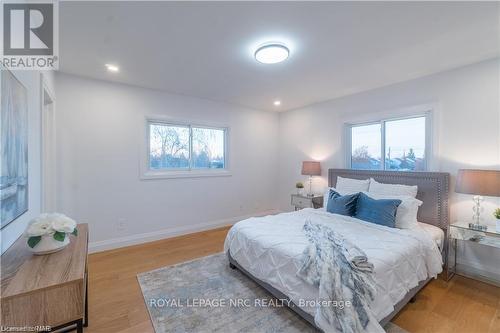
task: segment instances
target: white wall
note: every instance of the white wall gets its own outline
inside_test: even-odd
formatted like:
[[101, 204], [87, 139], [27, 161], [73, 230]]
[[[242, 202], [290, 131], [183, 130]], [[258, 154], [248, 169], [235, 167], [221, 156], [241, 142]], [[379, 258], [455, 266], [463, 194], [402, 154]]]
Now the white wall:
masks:
[[[327, 183], [327, 169], [334, 167], [346, 167], [342, 143], [343, 124], [348, 120], [361, 119], [378, 115], [388, 115], [397, 113], [409, 107], [426, 104], [434, 104], [434, 136], [436, 143], [434, 151], [433, 171], [442, 171], [451, 173], [451, 220], [471, 217], [471, 196], [454, 193], [455, 176], [459, 168], [500, 168], [500, 109], [499, 60], [495, 59], [414, 80], [313, 105], [280, 114], [279, 196], [281, 210], [290, 210], [289, 197], [296, 181], [307, 180], [300, 173], [301, 161], [308, 159], [321, 160], [323, 176], [315, 180], [315, 190], [322, 193]], [[464, 264], [476, 265], [479, 257], [484, 264], [480, 267], [500, 276], [500, 251], [476, 246], [466, 249]], [[500, 198], [486, 198], [485, 215], [492, 220], [492, 210], [500, 205]]]
[[[90, 223], [92, 250], [100, 250], [205, 229], [233, 222], [242, 217], [280, 210], [290, 210], [289, 197], [297, 180], [305, 180], [300, 174], [301, 161], [307, 159], [322, 160], [323, 177], [315, 179], [315, 190], [321, 193], [326, 185], [326, 170], [331, 167], [345, 167], [342, 140], [343, 123], [347, 121], [381, 115], [388, 116], [417, 105], [432, 105], [434, 109], [434, 151], [433, 170], [450, 172], [452, 176], [451, 220], [470, 217], [471, 196], [453, 193], [456, 171], [461, 168], [496, 168], [500, 167], [499, 60], [492, 60], [477, 64], [279, 114], [268, 113], [216, 102], [62, 74], [56, 75], [58, 142], [58, 209], [82, 222]], [[140, 150], [144, 117], [157, 115], [195, 121], [229, 125], [231, 134], [230, 143], [231, 177], [176, 179], [141, 181], [139, 172]], [[480, 267], [500, 276], [497, 263], [500, 258], [499, 252], [474, 246], [463, 250], [464, 265], [474, 266], [481, 259]], [[487, 198], [485, 215], [489, 217], [493, 209], [500, 204], [499, 198]]]
[[[89, 222], [91, 249], [98, 250], [205, 229], [234, 222], [239, 217], [260, 214], [272, 211], [276, 208], [278, 123], [278, 114], [247, 109], [232, 105], [124, 85], [88, 79], [59, 73], [55, 76], [58, 93], [57, 109], [58, 145], [58, 210], [82, 222]], [[140, 180], [139, 164], [146, 116], [167, 116], [176, 119], [205, 123], [224, 124], [230, 127], [229, 150], [230, 165], [232, 176], [179, 179]]]
[[53, 76], [53, 72], [42, 72], [25, 70], [27, 71], [14, 71], [12, 72], [21, 83], [27, 88], [28, 96], [28, 115], [29, 129], [28, 156], [29, 202], [28, 211], [9, 224], [0, 231], [1, 235], [1, 253], [5, 252], [12, 244], [24, 231], [29, 221], [40, 213], [41, 209], [41, 110], [41, 78], [42, 74], [48, 88], [54, 93]]

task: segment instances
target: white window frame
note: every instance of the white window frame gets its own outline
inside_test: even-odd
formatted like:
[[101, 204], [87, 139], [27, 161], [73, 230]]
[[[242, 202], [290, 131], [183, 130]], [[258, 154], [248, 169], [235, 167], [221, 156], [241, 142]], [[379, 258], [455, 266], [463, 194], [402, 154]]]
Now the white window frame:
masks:
[[[140, 178], [143, 180], [159, 179], [180, 178], [215, 177], [231, 176], [229, 158], [229, 127], [224, 125], [216, 124], [210, 124], [165, 118], [163, 117], [146, 117], [145, 121], [144, 132], [142, 139], [143, 142], [141, 152]], [[176, 126], [189, 128], [189, 167], [185, 168], [176, 168], [154, 169], [150, 169], [150, 126], [152, 124]], [[192, 166], [192, 128], [213, 129], [224, 131], [224, 168], [196, 168]]]
[[346, 122], [344, 125], [344, 142], [345, 162], [346, 168], [351, 169], [352, 167], [352, 140], [351, 136], [353, 127], [363, 126], [377, 124], [381, 124], [381, 168], [378, 170], [393, 171], [398, 172], [398, 170], [385, 169], [386, 152], [385, 149], [385, 126], [387, 122], [401, 120], [424, 117], [425, 119], [425, 152], [424, 159], [425, 163], [423, 172], [431, 170], [433, 166], [433, 149], [435, 145], [433, 138], [433, 109], [430, 107], [415, 107], [409, 109], [410, 113], [405, 112], [401, 115], [388, 116], [367, 120], [363, 120], [356, 122]]

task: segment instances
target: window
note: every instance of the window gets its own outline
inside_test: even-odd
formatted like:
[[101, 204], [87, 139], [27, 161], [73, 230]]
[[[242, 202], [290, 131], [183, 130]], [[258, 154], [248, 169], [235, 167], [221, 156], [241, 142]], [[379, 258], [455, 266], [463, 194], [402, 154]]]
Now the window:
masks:
[[370, 125], [353, 126], [351, 130], [352, 149], [351, 166], [354, 169], [381, 169], [381, 152], [381, 124], [368, 124]]
[[389, 121], [385, 122], [385, 169], [390, 170], [400, 170], [423, 171], [426, 169], [425, 151], [426, 145], [426, 117], [417, 117], [413, 118]]
[[192, 130], [192, 168], [210, 168], [223, 169], [225, 164], [224, 161], [224, 153], [225, 131], [220, 129], [203, 128], [193, 127]]
[[348, 164], [353, 169], [379, 169], [401, 171], [423, 171], [427, 169], [427, 153], [429, 149], [428, 130], [428, 115], [396, 119], [388, 119], [366, 124], [352, 124], [347, 126], [348, 146]]
[[161, 169], [184, 169], [189, 168], [190, 164], [190, 128], [187, 126], [182, 126], [163, 124], [155, 124], [153, 123], [149, 125], [150, 131], [150, 136], [149, 140], [150, 144], [150, 150], [149, 154], [150, 158], [150, 169], [156, 170]]
[[149, 151], [148, 152], [149, 164], [148, 166], [150, 171], [184, 171], [218, 169], [226, 169], [226, 154], [227, 128], [215, 128], [181, 124], [177, 124], [149, 121], [148, 126]]

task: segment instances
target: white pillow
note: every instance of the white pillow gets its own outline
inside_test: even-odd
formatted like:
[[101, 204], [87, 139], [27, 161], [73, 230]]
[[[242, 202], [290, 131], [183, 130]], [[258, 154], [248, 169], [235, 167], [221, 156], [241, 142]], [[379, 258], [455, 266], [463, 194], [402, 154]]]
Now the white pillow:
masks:
[[368, 192], [381, 195], [402, 196], [410, 196], [416, 198], [418, 190], [418, 186], [415, 185], [413, 186], [397, 184], [388, 184], [380, 183], [376, 181], [372, 178], [370, 178], [369, 188]]
[[418, 224], [417, 217], [419, 207], [421, 206], [423, 202], [411, 196], [405, 196], [389, 195], [377, 194], [370, 192], [365, 192], [365, 194], [372, 198], [377, 200], [382, 199], [398, 199], [402, 201], [398, 207], [396, 212], [395, 227], [401, 229], [409, 229], [418, 228]]
[[336, 186], [337, 191], [342, 195], [353, 194], [360, 192], [368, 191], [370, 183], [370, 179], [362, 180], [347, 178], [345, 178], [338, 176]]

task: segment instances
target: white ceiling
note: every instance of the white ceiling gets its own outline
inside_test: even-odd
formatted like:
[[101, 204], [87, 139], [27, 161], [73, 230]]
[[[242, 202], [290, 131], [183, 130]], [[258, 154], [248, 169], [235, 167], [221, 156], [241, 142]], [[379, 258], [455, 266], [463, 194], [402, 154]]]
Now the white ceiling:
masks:
[[[61, 71], [94, 78], [120, 82], [182, 94], [233, 103], [262, 110], [287, 110], [445, 70], [500, 56], [499, 2], [484, 3], [462, 2], [458, 3], [332, 2], [255, 2], [251, 3], [233, 2], [183, 2], [60, 2], [60, 49]], [[252, 56], [257, 45], [267, 41], [285, 42], [291, 50], [291, 57], [283, 63], [272, 65], [259, 64]], [[122, 70], [115, 75], [105, 71], [104, 63], [117, 63]], [[272, 105], [277, 98], [283, 102], [280, 108]]]

